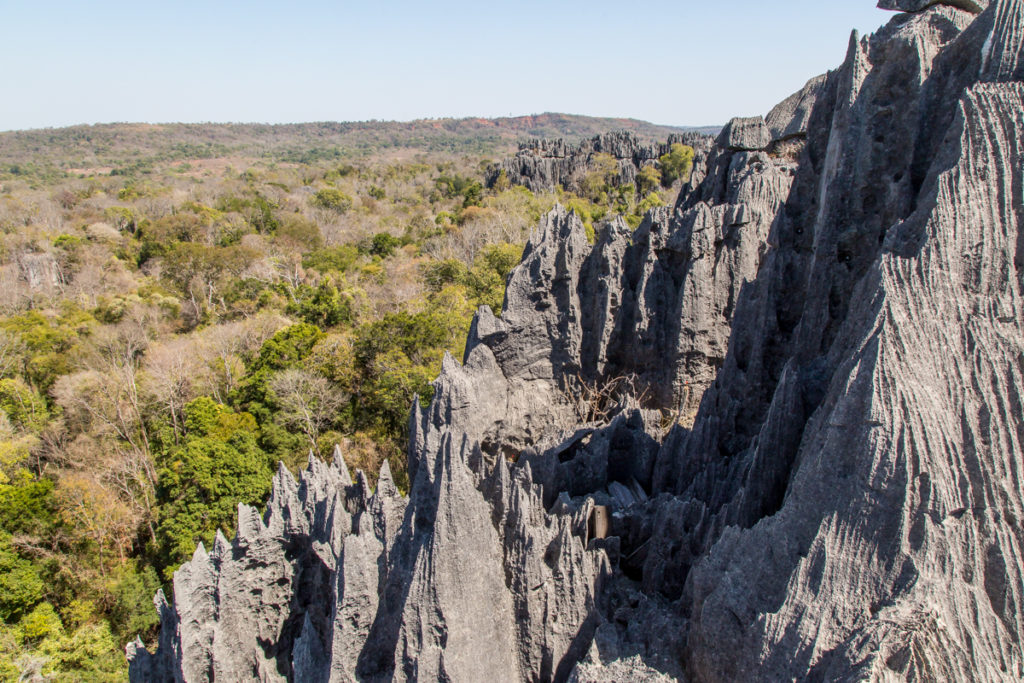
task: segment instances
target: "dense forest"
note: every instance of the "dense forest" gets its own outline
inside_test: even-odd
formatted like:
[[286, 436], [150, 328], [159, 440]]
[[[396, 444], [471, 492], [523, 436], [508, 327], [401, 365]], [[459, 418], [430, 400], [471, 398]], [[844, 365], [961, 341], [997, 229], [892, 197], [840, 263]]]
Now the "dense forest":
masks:
[[[387, 459], [400, 487], [408, 486], [403, 451], [408, 410], [415, 396], [428, 402], [445, 352], [460, 358], [471, 316], [482, 304], [500, 312], [506, 275], [518, 261], [531, 228], [557, 201], [578, 211], [592, 235], [601, 220], [619, 213], [635, 226], [646, 209], [672, 202], [693, 155], [680, 147], [643, 171], [641, 187], [613, 183], [614, 163], [598, 154], [579, 179], [580, 193], [534, 193], [504, 181], [485, 189], [483, 175], [495, 156], [508, 153], [524, 127], [476, 121], [429, 124], [313, 124], [291, 127], [225, 126], [94, 126], [0, 134], [0, 550], [0, 679], [9, 680], [119, 681], [125, 677], [124, 643], [138, 635], [151, 643], [158, 622], [151, 598], [201, 541], [209, 544], [218, 528], [230, 536], [238, 503], [262, 505], [278, 462], [294, 470], [312, 453], [330, 460], [336, 443], [349, 467], [374, 475]], [[609, 121], [564, 116], [567, 121], [533, 121], [530, 134], [587, 135], [609, 128]], [[647, 127], [651, 138], [671, 130]]]

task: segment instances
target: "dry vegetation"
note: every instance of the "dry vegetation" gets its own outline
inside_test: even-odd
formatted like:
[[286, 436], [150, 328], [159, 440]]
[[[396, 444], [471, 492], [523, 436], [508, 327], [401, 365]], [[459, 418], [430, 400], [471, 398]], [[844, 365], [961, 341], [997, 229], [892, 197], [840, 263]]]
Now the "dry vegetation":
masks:
[[[480, 304], [500, 310], [506, 275], [518, 260], [531, 226], [558, 200], [576, 207], [589, 222], [616, 209], [562, 193], [539, 196], [520, 188], [482, 189], [483, 155], [445, 152], [436, 144], [343, 154], [337, 147], [300, 149], [306, 138], [271, 139], [275, 154], [252, 154], [255, 143], [198, 141], [154, 126], [90, 131], [75, 130], [0, 135], [0, 547], [0, 676], [6, 680], [119, 680], [124, 674], [122, 643], [139, 634], [150, 640], [157, 620], [150, 598], [201, 540], [208, 543], [218, 527], [230, 534], [238, 502], [262, 505], [277, 460], [295, 469], [311, 451], [328, 458], [338, 442], [350, 466], [375, 473], [386, 457], [401, 487], [406, 485], [403, 452], [408, 407], [415, 395], [428, 402], [444, 352], [460, 357], [471, 315]], [[591, 400], [600, 411], [609, 396]]]

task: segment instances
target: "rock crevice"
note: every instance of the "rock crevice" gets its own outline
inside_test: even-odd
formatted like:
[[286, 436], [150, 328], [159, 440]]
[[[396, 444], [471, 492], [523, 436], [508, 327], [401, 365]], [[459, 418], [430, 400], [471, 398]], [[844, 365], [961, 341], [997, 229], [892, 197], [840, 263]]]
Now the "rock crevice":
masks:
[[447, 357], [429, 406], [414, 406], [410, 420], [410, 496], [399, 496], [386, 470], [372, 494], [359, 473], [353, 483], [338, 452], [330, 466], [314, 460], [298, 479], [279, 471], [265, 516], [240, 507], [237, 537], [202, 549], [175, 574], [174, 605], [157, 596], [163, 626], [157, 653], [130, 644], [132, 680], [452, 680], [606, 681], [947, 680], [1003, 681], [1023, 679], [1024, 415], [1024, 298], [1024, 154], [1023, 11], [1018, 0], [949, 3], [882, 2], [903, 12], [870, 37], [852, 36], [845, 62], [761, 117], [733, 120], [707, 149], [692, 185], [673, 207], [651, 211], [635, 232], [618, 220], [602, 226], [592, 247], [577, 216], [559, 207], [543, 218], [509, 280], [501, 318], [484, 307], [475, 316], [462, 363]]

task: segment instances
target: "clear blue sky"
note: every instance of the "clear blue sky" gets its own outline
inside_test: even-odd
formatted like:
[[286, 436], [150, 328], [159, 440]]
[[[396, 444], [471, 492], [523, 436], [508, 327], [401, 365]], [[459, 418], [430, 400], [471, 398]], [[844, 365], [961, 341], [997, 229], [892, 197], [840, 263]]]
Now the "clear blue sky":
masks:
[[185, 0], [161, 2], [0, 0], [0, 130], [118, 121], [175, 122], [219, 121], [278, 122], [521, 115], [547, 111], [636, 118], [664, 124], [695, 125], [723, 123], [732, 116], [762, 113], [814, 75], [840, 64], [845, 53], [850, 30], [873, 31], [892, 15], [874, 8], [875, 0], [720, 0], [716, 2], [642, 0], [611, 2], [604, 0], [501, 3], [485, 1], [296, 0], [292, 2]]

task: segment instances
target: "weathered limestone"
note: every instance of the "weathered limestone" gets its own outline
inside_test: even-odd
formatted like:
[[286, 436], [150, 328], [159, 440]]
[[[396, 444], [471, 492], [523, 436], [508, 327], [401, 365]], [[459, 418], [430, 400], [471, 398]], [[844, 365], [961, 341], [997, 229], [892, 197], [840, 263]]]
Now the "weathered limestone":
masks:
[[757, 151], [766, 148], [771, 141], [770, 134], [763, 117], [759, 117], [734, 118], [728, 123], [720, 134], [718, 140], [718, 146], [733, 151]]
[[489, 169], [486, 180], [488, 187], [492, 187], [502, 172], [512, 184], [525, 186], [533, 192], [551, 191], [560, 185], [569, 191], [580, 192], [580, 182], [588, 170], [588, 164], [596, 154], [608, 154], [617, 162], [617, 170], [612, 180], [613, 185], [635, 184], [638, 171], [645, 165], [654, 163], [676, 143], [688, 145], [694, 149], [694, 168], [700, 168], [712, 145], [711, 137], [696, 132], [671, 135], [664, 144], [644, 144], [632, 133], [621, 131], [596, 136], [577, 145], [571, 145], [562, 140], [532, 140], [521, 144], [518, 152], [514, 157], [502, 161]]
[[988, 6], [990, 0], [879, 0], [877, 6], [882, 9], [905, 12], [920, 12], [938, 4], [942, 4], [966, 10], [978, 14]]
[[[559, 207], [543, 218], [508, 282], [503, 316], [479, 310], [461, 364], [447, 357], [432, 402], [410, 415], [410, 497], [399, 496], [385, 468], [372, 495], [361, 474], [353, 484], [339, 453], [330, 467], [314, 460], [297, 481], [281, 470], [265, 517], [241, 507], [237, 537], [202, 550], [176, 574], [174, 606], [157, 597], [163, 627], [157, 653], [129, 644], [132, 680], [454, 680], [607, 681], [948, 680], [1024, 680], [1024, 461], [1024, 255], [1024, 5], [1018, 0], [998, 0], [979, 13], [941, 3], [900, 15], [870, 37], [852, 37], [845, 63], [761, 118], [732, 121], [708, 154], [699, 179], [672, 209], [653, 210], [635, 232], [619, 221], [604, 225], [592, 247], [578, 218]], [[781, 155], [778, 143], [800, 142]]]
[[825, 85], [827, 79], [827, 75], [820, 75], [808, 81], [802, 89], [784, 100], [773, 108], [765, 117], [765, 123], [768, 129], [770, 141], [774, 143], [797, 137], [806, 137], [807, 130], [811, 114], [818, 97]]

